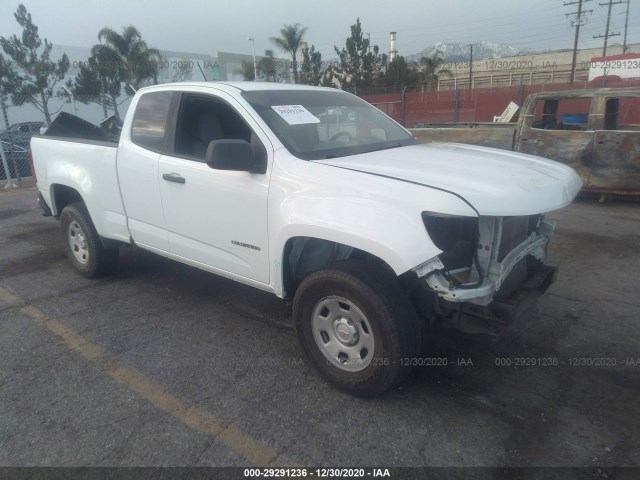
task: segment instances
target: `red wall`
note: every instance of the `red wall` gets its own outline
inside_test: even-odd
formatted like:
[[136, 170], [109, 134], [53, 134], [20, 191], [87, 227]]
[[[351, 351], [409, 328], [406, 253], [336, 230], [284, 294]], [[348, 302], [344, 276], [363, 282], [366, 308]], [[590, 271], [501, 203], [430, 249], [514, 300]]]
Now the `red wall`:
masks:
[[[511, 100], [521, 106], [528, 95], [542, 91], [553, 91], [578, 89], [586, 84], [564, 84], [529, 85], [509, 87], [459, 90], [458, 111], [458, 122], [492, 122], [494, 116], [500, 116]], [[454, 122], [455, 108], [455, 91], [449, 90], [438, 92], [411, 92], [405, 94], [405, 126], [410, 127], [416, 123], [445, 123]], [[401, 93], [393, 94], [372, 95], [361, 97], [389, 115], [396, 120], [402, 123], [402, 114]], [[607, 87], [640, 87], [640, 81], [621, 81], [617, 82], [609, 80]], [[596, 88], [602, 86], [589, 84], [588, 88]]]

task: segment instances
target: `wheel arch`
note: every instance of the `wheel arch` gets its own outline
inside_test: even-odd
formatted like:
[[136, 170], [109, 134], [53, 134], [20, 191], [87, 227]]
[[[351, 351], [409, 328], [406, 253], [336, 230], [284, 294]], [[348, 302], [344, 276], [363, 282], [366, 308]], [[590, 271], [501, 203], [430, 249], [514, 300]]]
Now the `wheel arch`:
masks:
[[[60, 219], [60, 215], [66, 206], [75, 203], [82, 203], [85, 207], [89, 215], [89, 220], [95, 224], [87, 205], [81, 194], [76, 188], [67, 185], [55, 183], [50, 186], [51, 209], [54, 217], [59, 220]], [[103, 247], [109, 249], [116, 248], [127, 243], [117, 240], [108, 238], [98, 235], [98, 236]]]
[[67, 185], [54, 183], [50, 185], [51, 210], [55, 218], [59, 219], [61, 212], [67, 205], [78, 202], [86, 203], [77, 189]]
[[369, 262], [378, 266], [394, 276], [399, 276], [411, 267], [406, 268], [399, 271], [390, 264], [389, 257], [398, 264], [397, 255], [393, 252], [388, 252], [389, 256], [381, 255], [359, 247], [363, 245], [339, 242], [332, 239], [315, 236], [296, 235], [289, 238], [285, 241], [282, 250], [282, 254], [279, 262], [275, 262], [279, 267], [274, 273], [281, 281], [275, 285], [280, 285], [280, 292], [276, 287], [276, 292], [284, 298], [293, 298], [299, 284], [306, 276], [335, 262], [351, 259]]

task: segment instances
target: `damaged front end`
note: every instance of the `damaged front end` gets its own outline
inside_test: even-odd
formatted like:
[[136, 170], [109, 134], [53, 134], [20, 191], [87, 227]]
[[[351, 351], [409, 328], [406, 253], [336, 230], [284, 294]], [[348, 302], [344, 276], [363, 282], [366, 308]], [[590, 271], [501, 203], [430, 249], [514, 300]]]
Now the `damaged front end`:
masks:
[[467, 333], [482, 333], [497, 338], [508, 325], [530, 308], [555, 280], [557, 268], [545, 265], [547, 244], [555, 228], [540, 215], [499, 217], [457, 217], [428, 212], [423, 212], [424, 225], [432, 240], [442, 253], [415, 268], [414, 271], [421, 280], [422, 294], [418, 304], [419, 312], [431, 320], [438, 319], [443, 327], [455, 328]]

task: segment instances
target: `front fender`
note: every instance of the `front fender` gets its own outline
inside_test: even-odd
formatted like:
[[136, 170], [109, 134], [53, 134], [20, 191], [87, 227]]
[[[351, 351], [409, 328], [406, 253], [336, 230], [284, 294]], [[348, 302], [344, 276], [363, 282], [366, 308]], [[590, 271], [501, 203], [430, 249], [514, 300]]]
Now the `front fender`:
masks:
[[396, 274], [400, 275], [441, 253], [431, 240], [422, 221], [422, 211], [433, 211], [468, 216], [477, 216], [470, 206], [453, 194], [419, 185], [315, 163], [285, 158], [274, 165], [269, 202], [272, 286], [278, 295], [283, 295], [283, 255], [288, 240], [295, 237], [306, 237], [322, 239], [346, 245], [366, 252], [379, 258], [388, 264]]
[[430, 239], [422, 222], [419, 211], [416, 216], [406, 212], [398, 211], [387, 205], [381, 204], [374, 205], [370, 202], [364, 202], [358, 199], [326, 198], [321, 200], [310, 198], [298, 198], [287, 212], [290, 222], [280, 229], [275, 250], [282, 252], [288, 240], [295, 237], [306, 237], [322, 239], [350, 246], [367, 252], [383, 260], [399, 275], [441, 252]]

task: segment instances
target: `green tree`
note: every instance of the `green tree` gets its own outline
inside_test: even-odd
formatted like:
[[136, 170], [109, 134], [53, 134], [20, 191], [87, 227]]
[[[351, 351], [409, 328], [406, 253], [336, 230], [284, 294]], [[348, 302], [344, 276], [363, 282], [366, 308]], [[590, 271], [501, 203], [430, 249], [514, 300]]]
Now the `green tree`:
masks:
[[373, 47], [374, 52], [370, 52], [370, 44], [369, 40], [364, 38], [361, 23], [359, 17], [354, 25], [350, 26], [351, 34], [346, 40], [345, 48], [339, 49], [336, 45], [334, 48], [339, 58], [336, 74], [342, 89], [350, 90], [356, 93], [364, 88], [371, 87], [381, 74], [381, 63], [384, 57], [380, 55], [377, 45]]
[[132, 94], [131, 87], [136, 90], [148, 83], [158, 84], [159, 69], [162, 58], [160, 51], [154, 48], [150, 48], [142, 38], [140, 31], [133, 25], [123, 27], [121, 34], [108, 27], [102, 28], [98, 34], [99, 43], [92, 48], [92, 55], [98, 59], [105, 59], [109, 62], [115, 62], [108, 67], [117, 71], [125, 83], [125, 90], [128, 94]]
[[[0, 109], [2, 113], [4, 124], [7, 130], [7, 145], [0, 144], [0, 149], [7, 149], [9, 156], [9, 164], [2, 162], [0, 163], [5, 171], [6, 178], [8, 179], [12, 176], [19, 178], [16, 169], [15, 161], [12, 154], [13, 148], [11, 133], [9, 130], [9, 124], [7, 102], [10, 96], [14, 94], [21, 83], [21, 79], [14, 69], [12, 63], [6, 60], [2, 54], [0, 54]], [[9, 165], [13, 165], [13, 172], [10, 171]], [[5, 188], [12, 186], [10, 181]]]
[[444, 75], [451, 77], [453, 76], [452, 71], [441, 67], [444, 63], [443, 52], [440, 50], [434, 52], [431, 57], [422, 57], [419, 63], [421, 67], [421, 81], [422, 85], [432, 90], [437, 86], [438, 82], [439, 76]]
[[21, 83], [21, 78], [15, 71], [11, 62], [7, 61], [1, 53], [0, 55], [0, 106], [5, 124], [5, 128], [9, 128], [9, 124], [7, 110], [7, 101], [11, 95], [15, 94]]
[[104, 117], [107, 116], [106, 104], [102, 100], [102, 89], [100, 85], [100, 81], [95, 67], [91, 63], [92, 57], [86, 61], [78, 64], [79, 71], [73, 80], [69, 79], [66, 83], [67, 88], [72, 91], [77, 101], [87, 104], [91, 102], [97, 103], [103, 106]]
[[281, 37], [271, 37], [271, 41], [283, 51], [290, 54], [292, 59], [292, 67], [294, 83], [298, 83], [298, 70], [297, 53], [304, 35], [307, 31], [307, 27], [301, 28], [299, 22], [294, 25], [284, 25], [280, 31]]
[[303, 84], [316, 86], [329, 84], [330, 82], [331, 71], [325, 68], [323, 64], [321, 52], [317, 51], [314, 45], [309, 48], [304, 48], [302, 51], [302, 61], [300, 65], [299, 83]]
[[404, 86], [415, 86], [419, 80], [419, 75], [414, 66], [407, 63], [403, 56], [397, 56], [389, 65], [386, 72], [385, 81], [387, 88], [398, 90]]
[[289, 62], [275, 58], [273, 50], [267, 48], [263, 57], [258, 61], [258, 75], [259, 79], [269, 82], [279, 83], [289, 78]]
[[63, 80], [69, 68], [69, 59], [65, 53], [57, 62], [50, 59], [52, 44], [45, 38], [43, 42], [38, 32], [38, 27], [33, 23], [31, 15], [27, 10], [25, 6], [20, 4], [14, 16], [23, 31], [19, 39], [15, 34], [9, 38], [0, 37], [0, 44], [6, 53], [22, 72], [20, 85], [15, 88], [15, 92], [12, 96], [14, 105], [21, 105], [25, 103], [31, 103], [43, 113], [47, 124], [51, 124], [51, 119], [48, 106], [50, 100], [54, 95], [54, 89], [57, 83]]
[[386, 54], [380, 53], [378, 45], [373, 45], [373, 63], [372, 72], [373, 78], [372, 80], [375, 86], [379, 83], [384, 82], [384, 77], [386, 72], [387, 64], [388, 59]]
[[84, 103], [95, 102], [102, 105], [105, 117], [108, 116], [107, 110], [112, 110], [119, 119], [118, 100], [122, 93], [122, 82], [126, 80], [119, 58], [115, 52], [105, 49], [93, 47], [91, 56], [86, 62], [82, 62], [79, 66], [79, 72], [76, 76], [71, 87], [79, 101]]

